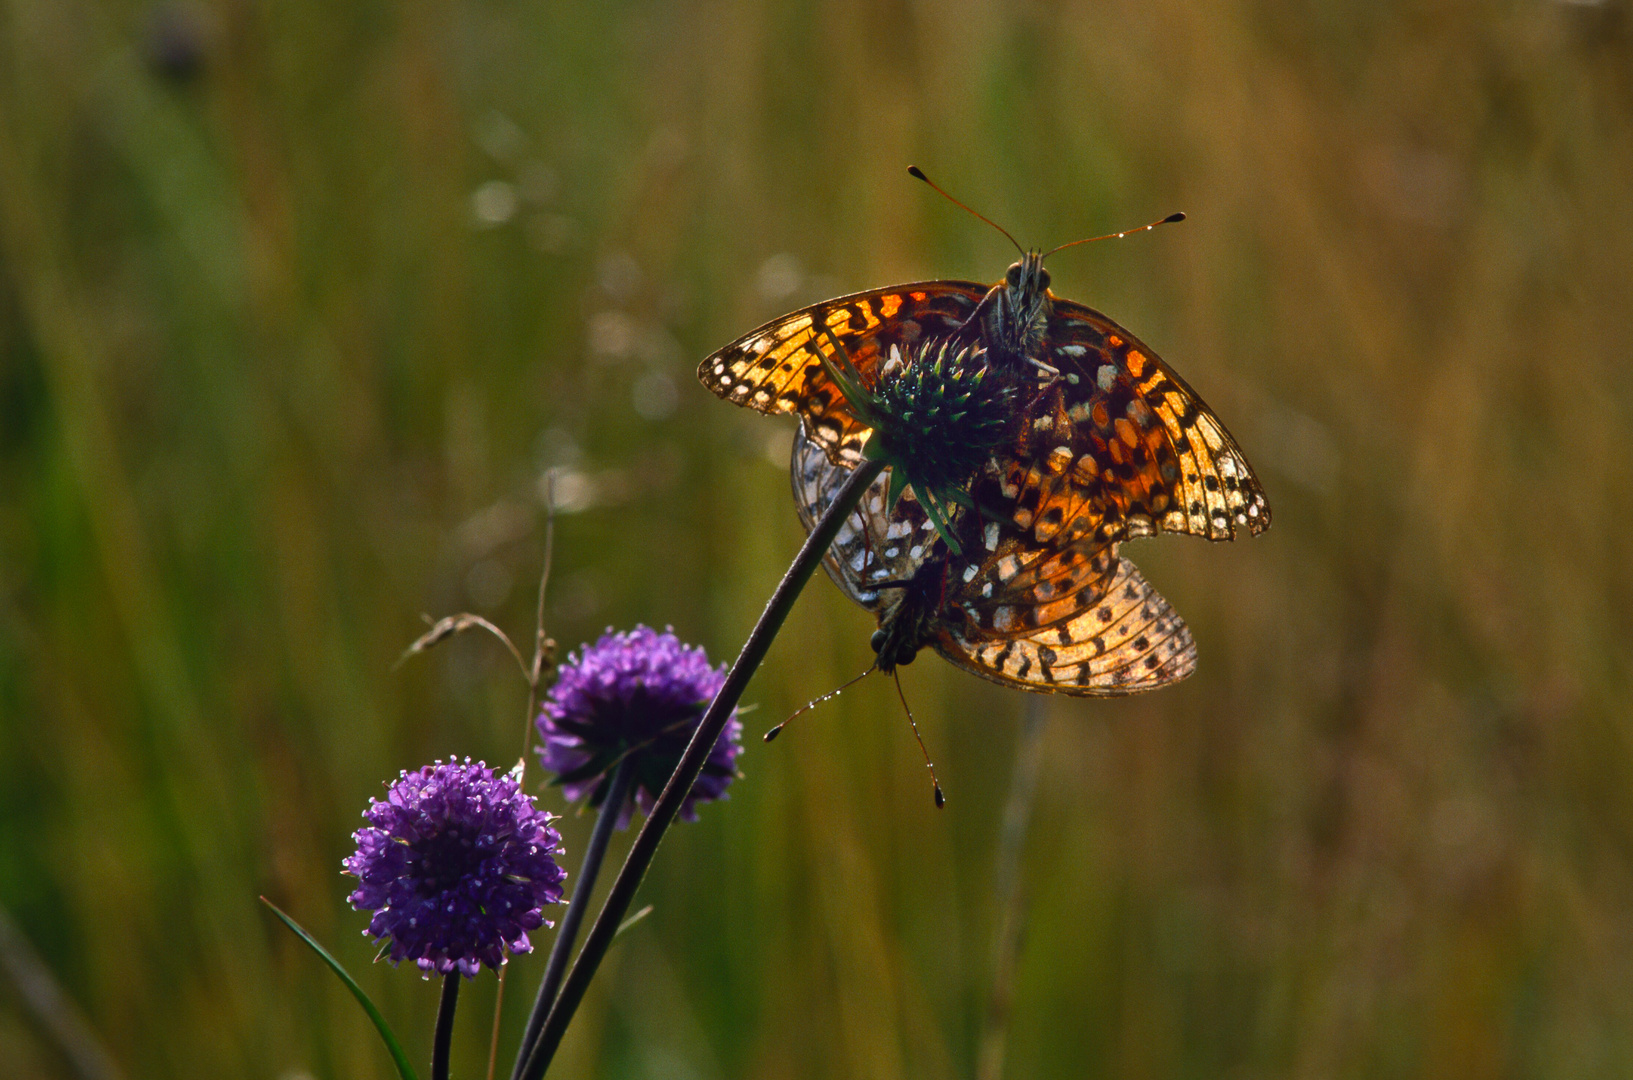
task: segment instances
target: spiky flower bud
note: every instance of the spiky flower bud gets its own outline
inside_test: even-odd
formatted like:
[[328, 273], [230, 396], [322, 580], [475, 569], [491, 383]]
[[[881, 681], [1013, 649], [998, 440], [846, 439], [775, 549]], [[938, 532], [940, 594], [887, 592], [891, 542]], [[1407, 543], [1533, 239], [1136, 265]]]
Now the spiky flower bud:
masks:
[[972, 476], [1008, 437], [1013, 417], [1013, 387], [993, 374], [979, 345], [957, 346], [945, 339], [929, 342], [902, 363], [894, 359], [885, 365], [872, 392], [875, 431], [867, 451], [870, 456], [887, 460], [898, 475], [920, 495], [927, 492], [940, 501], [958, 501]]
[[871, 386], [865, 385], [840, 341], [831, 337], [836, 357], [824, 357], [823, 364], [859, 419], [873, 429], [863, 452], [872, 459], [886, 461], [890, 467], [889, 503], [892, 507], [908, 485], [948, 548], [958, 554], [961, 548], [949, 524], [954, 503], [969, 506], [968, 483], [994, 450], [1007, 440], [1014, 417], [1014, 386], [986, 363], [986, 351], [975, 343], [956, 346], [948, 339], [926, 341], [904, 359], [895, 345]]

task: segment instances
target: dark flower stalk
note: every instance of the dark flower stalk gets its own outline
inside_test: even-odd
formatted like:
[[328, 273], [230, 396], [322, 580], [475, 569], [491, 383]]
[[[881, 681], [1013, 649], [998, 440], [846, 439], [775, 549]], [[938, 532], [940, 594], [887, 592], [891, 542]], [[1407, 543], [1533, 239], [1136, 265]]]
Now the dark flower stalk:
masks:
[[[680, 761], [707, 706], [726, 679], [725, 669], [711, 667], [704, 649], [685, 645], [670, 631], [660, 632], [639, 625], [624, 634], [609, 629], [600, 639], [572, 654], [562, 666], [537, 718], [540, 759], [569, 800], [600, 808], [574, 897], [558, 933], [511, 1075], [518, 1076], [555, 1000], [612, 831], [627, 824], [636, 806], [649, 811]], [[678, 813], [683, 820], [695, 820], [697, 803], [727, 798], [726, 790], [736, 775], [733, 761], [741, 751], [741, 723], [732, 715], [719, 734]]]
[[762, 661], [798, 595], [823, 558], [840, 527], [887, 463], [868, 458], [852, 472], [829, 508], [810, 533], [776, 590], [692, 737], [673, 774], [652, 807], [608, 895], [519, 1075], [525, 1080], [541, 1080], [567, 1028], [613, 938], [666, 831], [691, 794], [693, 785], [706, 766], [748, 683]]
[[635, 762], [627, 757], [614, 770], [599, 810], [599, 814], [586, 847], [573, 895], [560, 925], [512, 1071], [512, 1079], [519, 1077], [559, 990], [579, 927], [591, 902], [600, 866], [615, 826], [621, 819], [628, 804], [630, 786], [635, 776]]
[[461, 978], [460, 973], [456, 970], [447, 973], [444, 978], [434, 1032], [432, 1062], [430, 1080], [449, 1080], [450, 1070], [450, 1053], [453, 1022], [459, 993]]

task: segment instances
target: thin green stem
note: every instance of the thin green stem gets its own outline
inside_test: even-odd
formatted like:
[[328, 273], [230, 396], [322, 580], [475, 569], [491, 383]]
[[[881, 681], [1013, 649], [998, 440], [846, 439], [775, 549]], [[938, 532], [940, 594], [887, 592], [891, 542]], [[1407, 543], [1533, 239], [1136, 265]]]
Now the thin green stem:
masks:
[[842, 524], [883, 469], [885, 463], [867, 459], [855, 469], [838, 492], [831, 506], [811, 531], [795, 559], [777, 587], [671, 777], [636, 838], [549, 1015], [522, 1072], [521, 1080], [541, 1080], [616, 931], [668, 826], [672, 823], [733, 711], [801, 591], [824, 556]]
[[450, 1051], [453, 1022], [462, 977], [457, 968], [445, 974], [435, 1027], [430, 1078], [434, 1080], [448, 1080], [450, 1073]]
[[591, 900], [598, 873], [613, 832], [627, 802], [632, 787], [638, 756], [633, 754], [624, 757], [613, 773], [585, 852], [572, 898], [561, 922], [512, 1071], [512, 1079], [519, 1077], [559, 990], [578, 931]]

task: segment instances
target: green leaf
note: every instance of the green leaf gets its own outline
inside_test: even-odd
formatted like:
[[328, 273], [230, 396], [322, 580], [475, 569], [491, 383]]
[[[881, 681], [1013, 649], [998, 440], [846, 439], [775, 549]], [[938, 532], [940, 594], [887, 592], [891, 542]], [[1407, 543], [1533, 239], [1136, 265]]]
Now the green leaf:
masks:
[[915, 493], [935, 529], [952, 553], [958, 557], [962, 556], [961, 546], [954, 537], [941, 509], [937, 506], [934, 497], [930, 491], [915, 485]]
[[825, 336], [834, 349], [833, 357], [823, 353], [820, 347], [814, 348], [821, 363], [830, 378], [850, 405], [858, 420], [870, 427], [877, 427], [874, 416], [873, 397], [864, 384], [844, 345], [828, 326], [818, 323], [814, 328], [811, 340], [814, 346], [820, 335]]
[[375, 1026], [393, 1059], [402, 1080], [418, 1080], [417, 1076], [393, 1033], [377, 1008], [361, 988], [337, 960], [297, 923], [263, 895], [260, 900], [287, 926], [317, 954], [346, 985]]
[[908, 484], [908, 478], [905, 470], [899, 463], [893, 462], [887, 493], [886, 506], [887, 512], [893, 511], [902, 493]]

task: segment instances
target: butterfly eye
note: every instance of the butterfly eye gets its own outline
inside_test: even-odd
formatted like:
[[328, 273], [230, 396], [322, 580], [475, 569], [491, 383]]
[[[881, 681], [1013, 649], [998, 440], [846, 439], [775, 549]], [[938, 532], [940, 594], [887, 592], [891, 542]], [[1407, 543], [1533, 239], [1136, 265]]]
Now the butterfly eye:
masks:
[[1037, 276], [1038, 286], [1041, 289], [1048, 289], [1050, 284], [1051, 278], [1049, 272], [1040, 266]]
[[880, 652], [886, 641], [886, 636], [885, 631], [881, 629], [877, 629], [871, 634], [870, 643], [872, 649], [876, 654]]
[[1021, 284], [1023, 268], [1021, 263], [1016, 262], [1009, 267], [1006, 273], [1006, 283], [1011, 288], [1018, 288]]

